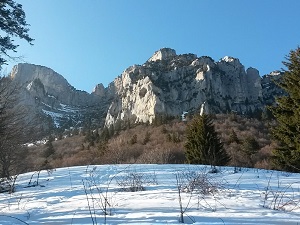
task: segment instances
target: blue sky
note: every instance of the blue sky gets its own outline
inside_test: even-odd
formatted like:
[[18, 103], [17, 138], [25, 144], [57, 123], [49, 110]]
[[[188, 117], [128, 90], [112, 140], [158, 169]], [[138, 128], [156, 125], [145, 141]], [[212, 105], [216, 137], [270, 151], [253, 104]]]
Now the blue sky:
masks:
[[[199, 56], [207, 55], [217, 61], [227, 55], [239, 58], [242, 64], [247, 68], [251, 66], [257, 68], [262, 75], [282, 68], [282, 62], [291, 49], [295, 49], [300, 43], [300, 0], [294, 0], [166, 0], [55, 0], [31, 1], [27, 0], [16, 0], [23, 5], [30, 28], [30, 36], [35, 39], [33, 47], [23, 41], [16, 41], [20, 46], [17, 54], [23, 56], [22, 62], [26, 62], [46, 66], [51, 68], [62, 75], [77, 89], [91, 92], [97, 83], [103, 83], [105, 87], [128, 67], [134, 64], [143, 64], [157, 50], [164, 47], [174, 48], [178, 54], [193, 53]], [[8, 73], [11, 68], [17, 62], [11, 62], [6, 69]]]

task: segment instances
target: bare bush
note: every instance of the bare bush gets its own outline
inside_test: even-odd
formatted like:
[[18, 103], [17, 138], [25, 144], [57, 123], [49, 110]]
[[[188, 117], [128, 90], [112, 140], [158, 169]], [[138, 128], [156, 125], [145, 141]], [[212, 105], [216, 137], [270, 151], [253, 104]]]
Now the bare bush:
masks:
[[[181, 223], [185, 223], [184, 216], [189, 208], [191, 201], [193, 192], [188, 192], [190, 193], [189, 196], [184, 196], [188, 198], [186, 205], [183, 204], [183, 198], [184, 198], [182, 194], [183, 191], [188, 184], [186, 177], [184, 173], [179, 171], [175, 174], [176, 180], [176, 184], [178, 196], [178, 200], [180, 213], [179, 222]], [[195, 222], [194, 220], [193, 222]]]
[[[197, 206], [199, 210], [200, 201], [204, 201], [212, 211], [216, 211], [216, 207], [211, 206], [206, 199], [209, 195], [214, 196], [218, 192], [223, 189], [222, 183], [215, 180], [210, 172], [207, 168], [200, 168], [197, 170], [191, 170], [187, 167], [185, 170], [179, 171], [175, 174], [176, 180], [176, 185], [178, 193], [179, 208], [180, 212], [180, 217], [179, 222], [184, 224], [184, 215], [187, 215], [190, 220], [194, 223], [193, 218], [189, 217], [187, 214], [188, 210], [192, 207], [190, 205], [193, 198], [197, 198]], [[221, 203], [214, 197], [216, 203]]]
[[184, 186], [184, 191], [193, 192], [199, 195], [207, 195], [216, 193], [221, 186], [221, 184], [212, 179], [209, 175], [209, 173], [207, 173], [204, 171], [190, 171], [187, 173], [185, 173], [186, 178], [188, 182], [187, 186], [185, 188]]
[[137, 163], [150, 164], [167, 164], [172, 162], [173, 156], [171, 149], [161, 149], [157, 147], [146, 152], [138, 159]]
[[271, 186], [271, 181], [275, 179], [273, 176], [274, 173], [272, 172], [268, 180], [267, 188], [266, 186], [265, 189], [262, 194], [263, 198], [263, 207], [275, 210], [292, 211], [299, 208], [300, 204], [299, 195], [300, 197], [299, 189], [294, 189], [293, 186], [295, 184], [299, 184], [299, 182], [289, 183], [291, 184], [284, 185], [280, 182], [280, 178], [278, 173], [277, 176], [277, 184], [276, 188]]
[[11, 193], [15, 192], [15, 184], [17, 177], [18, 176], [12, 176], [8, 178], [0, 178], [0, 193], [2, 193], [6, 192]]
[[151, 174], [141, 173], [134, 171], [128, 171], [124, 174], [120, 176], [116, 179], [121, 191], [126, 192], [131, 192], [144, 191], [146, 190], [146, 186], [155, 185], [157, 185], [157, 180], [156, 175], [155, 173]]
[[98, 224], [97, 219], [98, 215], [97, 212], [98, 210], [102, 211], [104, 219], [103, 223], [106, 224], [107, 220], [107, 216], [112, 215], [115, 204], [114, 198], [117, 193], [111, 190], [110, 186], [117, 175], [118, 171], [115, 175], [111, 177], [108, 175], [106, 179], [102, 177], [96, 166], [95, 165], [92, 169], [86, 168], [87, 178], [82, 180], [83, 185], [86, 197], [91, 219], [94, 225]]

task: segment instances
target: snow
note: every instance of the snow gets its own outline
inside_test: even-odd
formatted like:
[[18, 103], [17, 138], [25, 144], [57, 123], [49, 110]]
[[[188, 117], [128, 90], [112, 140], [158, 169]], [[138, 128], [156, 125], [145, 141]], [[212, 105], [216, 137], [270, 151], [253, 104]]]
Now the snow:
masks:
[[187, 111], [183, 111], [182, 116], [181, 114], [181, 119], [182, 121], [186, 121], [186, 115], [189, 113]]
[[[74, 120], [72, 117], [74, 117], [74, 115], [78, 115], [79, 111], [79, 109], [75, 107], [69, 106], [64, 104], [60, 104], [60, 107], [62, 108], [55, 108], [43, 102], [41, 103], [49, 109], [50, 110], [44, 109], [42, 109], [42, 112], [48, 116], [50, 116], [54, 122], [54, 124], [58, 129], [61, 125], [61, 122], [62, 120], [67, 118], [71, 118]], [[76, 121], [74, 122], [80, 123], [80, 121]]]
[[52, 107], [49, 105], [43, 102], [41, 102], [42, 104], [51, 109]]
[[79, 109], [78, 109], [74, 107], [63, 104], [60, 104], [61, 108], [62, 109], [58, 109], [58, 110], [69, 113], [75, 113], [79, 112]]
[[226, 56], [222, 58], [222, 61], [229, 62], [233, 62], [235, 59], [234, 58], [229, 56]]
[[33, 82], [31, 82], [27, 85], [26, 89], [27, 87], [27, 90], [30, 90], [32, 86]]
[[54, 123], [57, 128], [60, 127], [60, 119], [64, 117], [63, 116], [61, 113], [58, 113], [50, 111], [43, 109], [42, 108], [43, 113], [51, 117], [54, 122]]
[[50, 94], [46, 95], [50, 98], [56, 99], [56, 97], [52, 95], [48, 95]]
[[[5, 193], [0, 193], [0, 224], [28, 224], [32, 225], [43, 224], [148, 224], [179, 224], [179, 199], [176, 176], [189, 175], [198, 173], [204, 175], [210, 183], [217, 187], [217, 192], [204, 195], [197, 192], [185, 192], [183, 187], [181, 194], [183, 209], [187, 208], [184, 214], [184, 223], [202, 225], [206, 224], [221, 225], [256, 224], [265, 225], [269, 224], [280, 225], [296, 225], [299, 221], [300, 212], [299, 205], [300, 189], [299, 174], [244, 168], [236, 174], [231, 167], [222, 167], [219, 173], [209, 173], [209, 167], [192, 165], [104, 165], [61, 168], [51, 171], [41, 171], [38, 179], [38, 171], [19, 175], [16, 182], [16, 190], [13, 194]], [[125, 184], [129, 185], [131, 176], [143, 178], [144, 191], [130, 192], [124, 192]], [[102, 204], [105, 198], [108, 202], [107, 209], [108, 214], [105, 221]]]

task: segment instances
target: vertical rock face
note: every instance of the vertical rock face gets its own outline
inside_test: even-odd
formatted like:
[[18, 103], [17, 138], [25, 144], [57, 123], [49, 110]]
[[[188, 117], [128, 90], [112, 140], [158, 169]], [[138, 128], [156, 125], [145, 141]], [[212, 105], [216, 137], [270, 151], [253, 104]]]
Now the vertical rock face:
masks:
[[189, 54], [177, 55], [175, 50], [166, 48], [158, 51], [146, 62], [142, 65], [136, 65], [128, 68], [111, 84], [115, 91], [113, 101], [110, 106], [106, 118], [106, 125], [109, 126], [119, 120], [131, 120], [135, 122], [152, 122], [156, 115], [163, 114], [175, 116], [179, 116], [185, 111], [199, 111], [201, 106], [208, 113], [224, 113], [232, 111], [243, 114], [263, 109], [263, 93], [261, 83], [261, 78], [257, 69], [251, 68], [245, 69], [238, 59], [227, 56], [217, 62], [207, 56], [199, 57], [193, 54]]
[[263, 100], [265, 105], [271, 105], [275, 103], [275, 98], [279, 96], [282, 96], [286, 94], [284, 90], [278, 87], [275, 83], [275, 82], [279, 82], [283, 75], [283, 72], [278, 71], [274, 71], [269, 74], [262, 77], [262, 82], [261, 80], [263, 91]]
[[[89, 94], [86, 92], [77, 90], [69, 84], [65, 78], [51, 69], [47, 67], [24, 63], [14, 66], [9, 77], [13, 82], [19, 86], [20, 98], [21, 103], [27, 108], [28, 113], [27, 117], [31, 119], [44, 117], [45, 129], [49, 129], [49, 121], [52, 121], [54, 127], [62, 127], [69, 128], [67, 127], [78, 125], [82, 122], [89, 116], [94, 113], [95, 110], [104, 114], [107, 110], [106, 106], [99, 106], [100, 101], [104, 97], [101, 92], [101, 88], [98, 88], [97, 94]], [[97, 119], [101, 120], [99, 114]]]
[[[77, 90], [69, 84], [65, 78], [51, 69], [44, 66], [29, 64], [25, 63], [21, 63], [15, 66], [14, 66], [10, 75], [11, 79], [20, 84], [25, 85], [29, 87], [34, 80], [39, 80], [42, 85], [43, 85], [46, 96], [51, 96], [56, 98], [60, 103], [70, 105], [76, 105], [81, 106], [92, 105], [96, 103], [96, 98], [91, 97], [87, 92]], [[32, 89], [28, 87], [28, 91], [32, 91]], [[41, 95], [37, 97], [42, 97]]]

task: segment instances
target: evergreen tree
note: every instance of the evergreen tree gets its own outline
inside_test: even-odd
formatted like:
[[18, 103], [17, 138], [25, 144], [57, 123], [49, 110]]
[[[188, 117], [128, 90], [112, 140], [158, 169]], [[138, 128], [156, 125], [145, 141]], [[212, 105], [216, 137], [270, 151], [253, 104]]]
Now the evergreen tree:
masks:
[[280, 146], [273, 151], [274, 155], [274, 164], [280, 169], [291, 171], [300, 171], [300, 90], [300, 50], [299, 46], [296, 50], [292, 50], [286, 58], [287, 61], [283, 62], [283, 63], [287, 68], [281, 80], [277, 83], [282, 89], [286, 91], [287, 95], [280, 97], [276, 98], [277, 105], [270, 108], [273, 114], [276, 119], [278, 124], [272, 130], [273, 137], [278, 140]]
[[255, 138], [251, 137], [246, 137], [242, 142], [242, 150], [246, 155], [250, 164], [249, 166], [253, 167], [255, 163], [254, 162], [254, 157], [257, 152], [258, 154], [259, 149], [259, 145]]
[[209, 115], [204, 114], [201, 116], [196, 116], [187, 127], [186, 135], [187, 139], [185, 146], [186, 151], [185, 153], [187, 162], [191, 164], [206, 164], [210, 165], [214, 167], [216, 166], [225, 165], [229, 162], [230, 158], [225, 151], [221, 142], [215, 130], [211, 119]]
[[94, 142], [94, 138], [91, 130], [89, 129], [88, 129], [84, 139], [84, 142], [90, 143], [89, 144]]
[[113, 137], [115, 133], [114, 124], [111, 124], [108, 129], [109, 133], [109, 136], [112, 137]]
[[151, 134], [147, 131], [143, 140], [142, 144], [145, 145], [150, 141]]
[[105, 125], [101, 132], [100, 137], [100, 139], [104, 141], [108, 141], [110, 137], [109, 132], [109, 130]]
[[46, 147], [46, 148], [44, 152], [44, 157], [47, 158], [55, 153], [55, 150], [52, 143], [54, 140], [54, 139], [51, 135], [45, 145]]
[[134, 134], [130, 140], [129, 142], [132, 146], [133, 145], [137, 143], [137, 134]]
[[230, 133], [228, 142], [229, 144], [232, 143], [237, 143], [238, 145], [239, 141], [239, 140], [235, 131], [232, 129]]
[[21, 5], [12, 0], [1, 0], [0, 5], [0, 28], [1, 32], [0, 39], [0, 67], [8, 61], [4, 58], [12, 58], [9, 56], [9, 52], [16, 52], [16, 48], [20, 45], [14, 44], [14, 37], [18, 38], [23, 39], [32, 44], [33, 40], [28, 34], [29, 29], [28, 28], [29, 25], [26, 22], [26, 17]]

